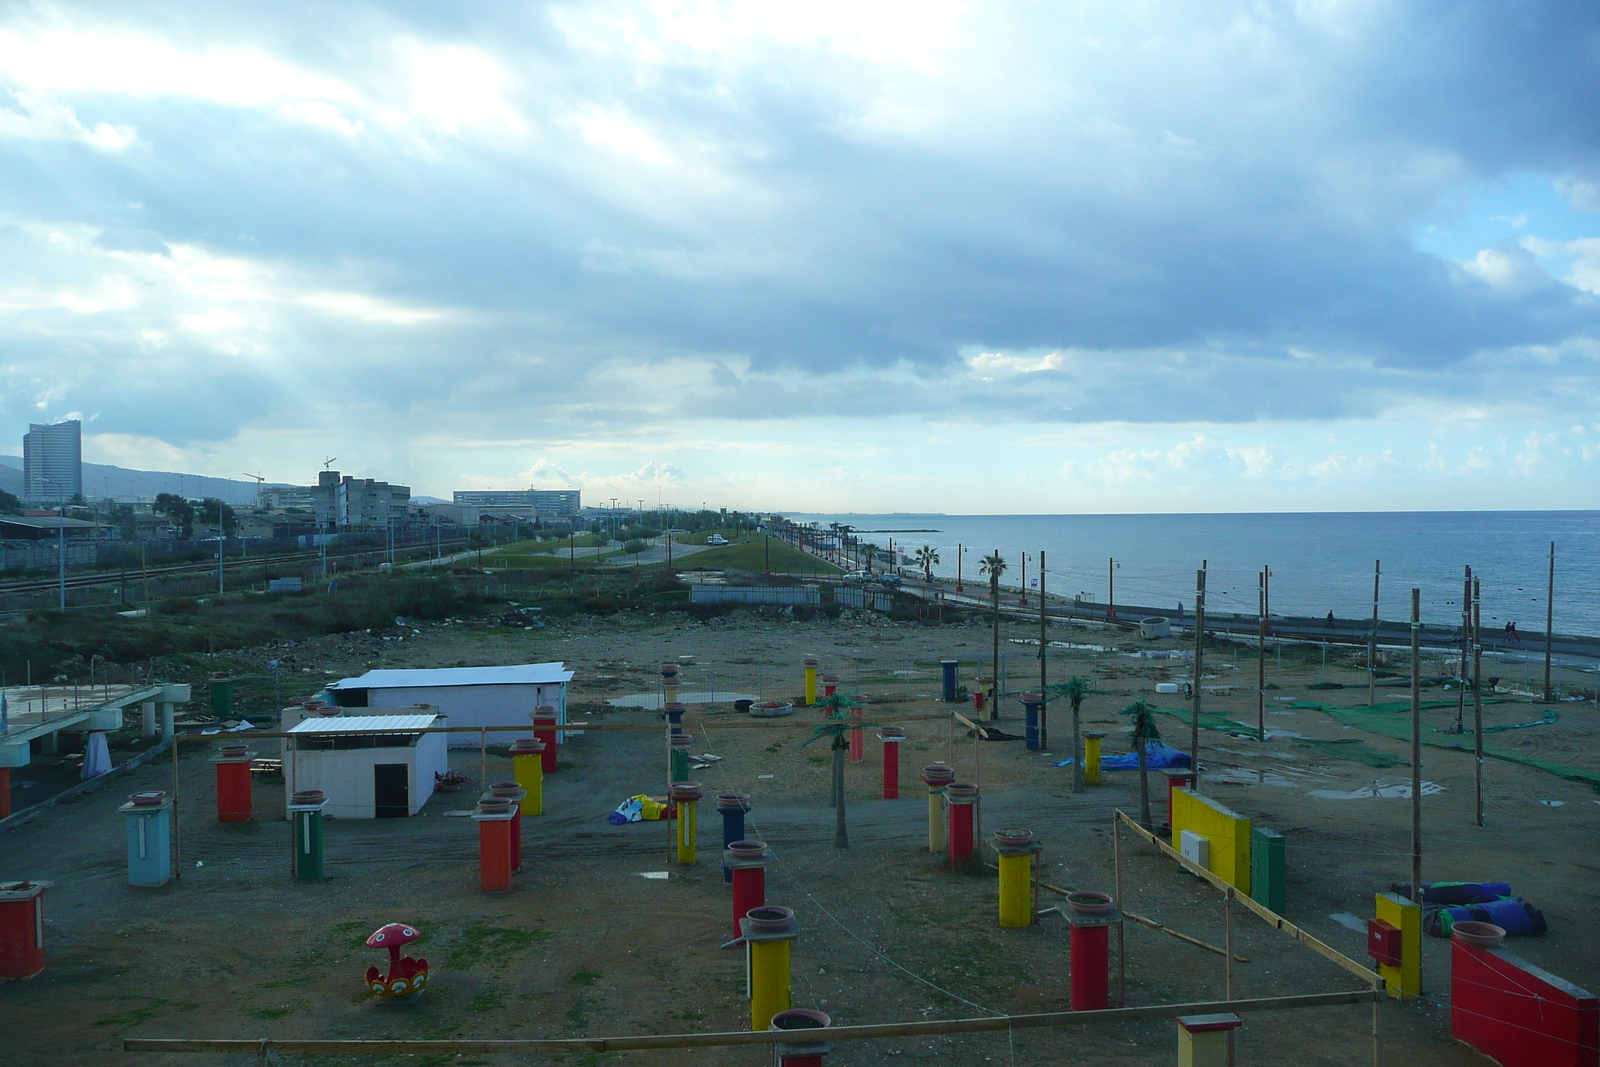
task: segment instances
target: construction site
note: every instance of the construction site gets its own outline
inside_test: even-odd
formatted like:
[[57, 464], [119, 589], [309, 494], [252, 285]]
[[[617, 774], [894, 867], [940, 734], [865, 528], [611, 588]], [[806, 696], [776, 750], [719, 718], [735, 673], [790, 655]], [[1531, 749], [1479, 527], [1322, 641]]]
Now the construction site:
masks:
[[[979, 604], [928, 614], [858, 608], [810, 613], [757, 604], [703, 617], [676, 610], [554, 617], [538, 625], [446, 619], [302, 645], [299, 670], [280, 672], [281, 648], [244, 648], [213, 658], [213, 680], [134, 679], [95, 690], [7, 690], [9, 772], [94, 760], [109, 735], [117, 769], [0, 821], [0, 1005], [12, 1020], [7, 1062], [61, 1064], [893, 1064], [1596, 1064], [1598, 948], [1580, 924], [1600, 903], [1593, 867], [1600, 746], [1591, 705], [1541, 699], [1537, 664], [1504, 667], [1465, 690], [1452, 652], [1385, 647], [1380, 672], [1362, 647], [1212, 635], [1009, 611], [996, 623]], [[461, 687], [530, 686], [473, 703]], [[342, 775], [366, 798], [340, 801]]]

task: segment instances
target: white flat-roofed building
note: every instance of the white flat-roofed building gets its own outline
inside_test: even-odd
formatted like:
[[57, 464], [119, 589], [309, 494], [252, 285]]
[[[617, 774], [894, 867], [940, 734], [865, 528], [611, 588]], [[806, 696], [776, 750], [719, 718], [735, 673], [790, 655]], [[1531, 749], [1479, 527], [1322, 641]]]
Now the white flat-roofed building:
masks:
[[[560, 662], [498, 666], [425, 669], [377, 669], [326, 686], [339, 706], [357, 709], [368, 706], [401, 707], [412, 704], [429, 704], [447, 717], [452, 731], [448, 736], [451, 745], [478, 745], [480, 726], [531, 726], [531, 714], [537, 706], [554, 706], [559, 724], [567, 721], [567, 688], [574, 674]], [[510, 731], [496, 731], [488, 740], [505, 745], [518, 736]]]
[[435, 775], [449, 771], [445, 733], [423, 733], [429, 727], [444, 726], [441, 715], [393, 709], [393, 713], [308, 718], [289, 728], [285, 759], [286, 803], [292, 803], [293, 792], [320, 788], [327, 794], [326, 817], [355, 819], [414, 816], [434, 792]]

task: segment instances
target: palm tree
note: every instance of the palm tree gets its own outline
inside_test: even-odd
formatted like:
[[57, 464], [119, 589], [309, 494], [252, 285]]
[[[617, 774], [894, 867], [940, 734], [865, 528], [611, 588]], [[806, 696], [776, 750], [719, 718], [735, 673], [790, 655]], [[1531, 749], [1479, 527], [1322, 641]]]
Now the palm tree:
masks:
[[1053, 698], [1064, 698], [1069, 701], [1072, 718], [1073, 772], [1073, 792], [1079, 792], [1083, 790], [1082, 755], [1080, 729], [1081, 721], [1080, 714], [1082, 701], [1089, 695], [1098, 691], [1092, 689], [1091, 681], [1086, 678], [1074, 675], [1065, 682], [1050, 686], [1046, 695]]
[[1124, 709], [1123, 713], [1133, 717], [1133, 742], [1135, 747], [1140, 778], [1141, 825], [1148, 830], [1152, 828], [1152, 822], [1148, 781], [1148, 744], [1160, 738], [1153, 709], [1142, 699]]
[[931, 567], [941, 561], [938, 551], [931, 546], [924, 545], [918, 548], [914, 556], [914, 563], [924, 569], [926, 581], [931, 582]]
[[980, 566], [980, 575], [988, 575], [993, 606], [993, 647], [992, 670], [993, 676], [990, 697], [990, 720], [998, 720], [998, 698], [1000, 686], [999, 671], [999, 632], [1000, 624], [999, 601], [999, 584], [1000, 578], [1007, 568], [1007, 564], [997, 549], [988, 556], [983, 557]]
[[852, 712], [861, 707], [862, 702], [857, 694], [835, 694], [818, 701], [817, 707], [822, 709], [825, 721], [814, 728], [813, 736], [805, 742], [806, 745], [824, 736], [831, 737], [832, 769], [830, 792], [830, 806], [835, 807], [835, 849], [849, 848], [844, 795], [845, 761], [849, 745], [845, 731], [854, 728], [864, 728], [875, 725], [852, 720]]

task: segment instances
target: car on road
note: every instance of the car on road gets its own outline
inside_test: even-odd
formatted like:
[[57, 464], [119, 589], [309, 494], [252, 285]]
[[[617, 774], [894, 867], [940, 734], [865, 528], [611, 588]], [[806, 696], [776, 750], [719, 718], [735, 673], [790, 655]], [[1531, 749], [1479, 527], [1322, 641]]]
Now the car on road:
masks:
[[711, 546], [724, 546], [730, 544], [728, 540], [720, 535], [716, 534], [712, 534], [706, 540], [706, 545]]
[[892, 586], [898, 586], [902, 584], [902, 578], [898, 574], [883, 572], [874, 576], [873, 580], [881, 584]]

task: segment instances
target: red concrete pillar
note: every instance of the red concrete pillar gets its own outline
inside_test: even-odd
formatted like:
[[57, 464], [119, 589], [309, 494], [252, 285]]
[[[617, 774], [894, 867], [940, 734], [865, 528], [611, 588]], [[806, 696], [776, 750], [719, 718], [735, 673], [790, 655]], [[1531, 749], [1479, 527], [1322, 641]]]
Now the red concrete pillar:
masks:
[[1167, 797], [1168, 815], [1167, 826], [1172, 826], [1172, 806], [1173, 794], [1176, 789], [1187, 787], [1192, 788], [1196, 785], [1197, 776], [1195, 770], [1188, 768], [1168, 768], [1163, 771], [1167, 778]]
[[978, 796], [978, 787], [970, 783], [952, 782], [945, 787], [945, 796], [948, 808], [947, 850], [951, 869], [959, 871], [964, 870], [972, 863], [975, 851], [974, 805]]
[[512, 826], [520, 821], [512, 802], [494, 803], [482, 801], [473, 817], [479, 826], [480, 862], [480, 889], [484, 892], [502, 892], [511, 889], [512, 863]]
[[12, 814], [10, 792], [10, 767], [0, 767], [0, 818], [8, 817]]
[[220, 823], [248, 822], [252, 816], [252, 793], [251, 762], [255, 755], [244, 743], [225, 744], [214, 759], [217, 787], [217, 818]]
[[899, 799], [899, 749], [904, 740], [904, 729], [897, 727], [881, 727], [879, 737], [883, 744], [883, 785], [882, 797], [887, 800]]
[[821, 680], [823, 684], [823, 697], [833, 697], [836, 693], [839, 680], [839, 675], [828, 673], [821, 676]]
[[1071, 1007], [1073, 1011], [1101, 1010], [1109, 1007], [1109, 925], [1101, 924], [1094, 925], [1073, 923], [1070, 934], [1070, 993]]
[[765, 864], [752, 864], [747, 866], [734, 866], [732, 872], [732, 926], [735, 938], [741, 936], [740, 921], [750, 910], [764, 906], [765, 900]]
[[770, 1028], [791, 1033], [792, 1037], [775, 1045], [780, 1067], [822, 1067], [824, 1056], [833, 1050], [834, 1042], [810, 1036], [815, 1032], [824, 1030], [831, 1025], [831, 1018], [826, 1013], [805, 1009], [791, 1009], [775, 1013]]
[[43, 894], [52, 881], [0, 882], [0, 979], [11, 980], [29, 978], [41, 972], [45, 964], [44, 939], [45, 928]]
[[557, 772], [558, 750], [556, 725], [557, 721], [556, 708], [545, 706], [534, 709], [533, 717], [534, 731], [536, 738], [543, 742], [545, 747], [541, 755], [541, 767], [544, 774], [548, 775]]

